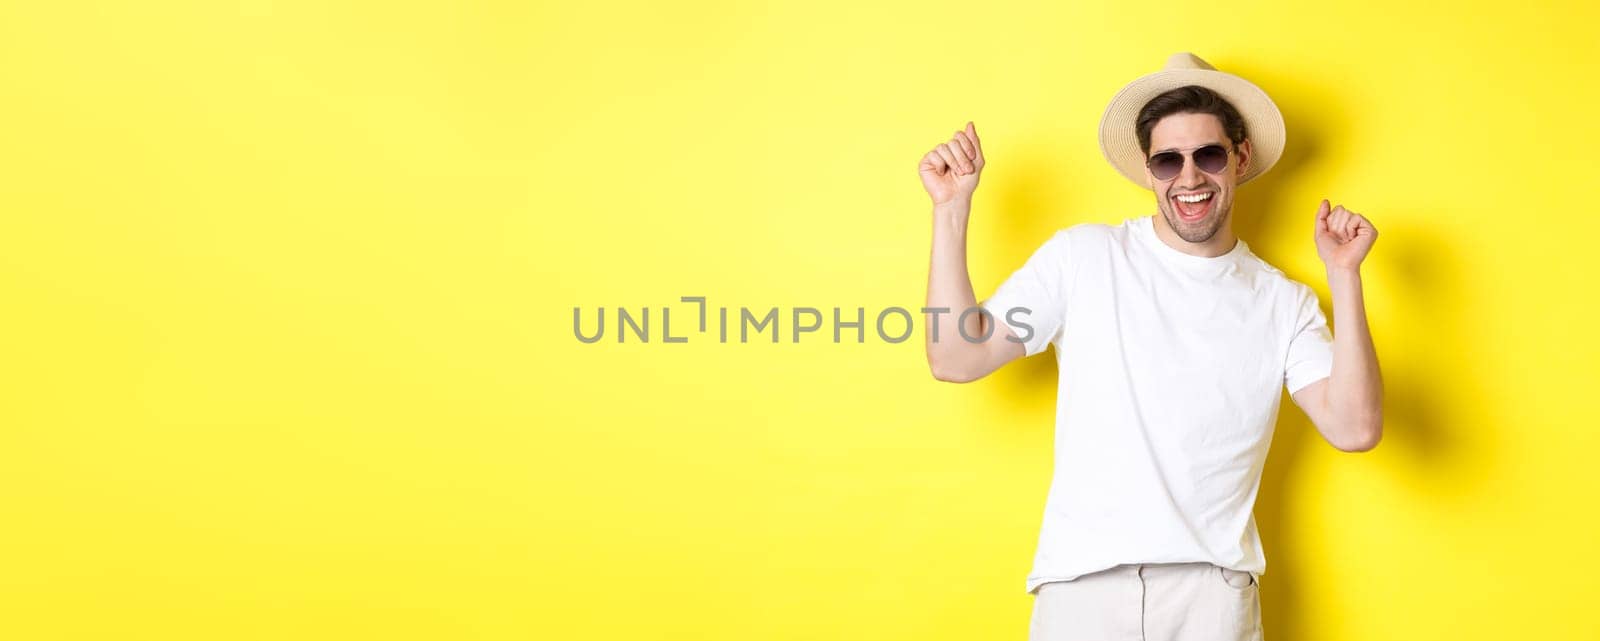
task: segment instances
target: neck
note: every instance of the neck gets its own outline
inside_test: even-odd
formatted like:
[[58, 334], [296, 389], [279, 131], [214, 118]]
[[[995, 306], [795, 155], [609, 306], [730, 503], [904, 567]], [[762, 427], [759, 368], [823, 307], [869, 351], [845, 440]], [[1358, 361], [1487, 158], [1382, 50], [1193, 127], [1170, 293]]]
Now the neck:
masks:
[[1198, 257], [1215, 257], [1223, 255], [1233, 250], [1237, 243], [1237, 238], [1231, 228], [1231, 219], [1225, 219], [1222, 225], [1212, 237], [1204, 242], [1194, 243], [1184, 240], [1171, 228], [1165, 216], [1158, 212], [1155, 216], [1155, 233], [1162, 242], [1180, 252]]

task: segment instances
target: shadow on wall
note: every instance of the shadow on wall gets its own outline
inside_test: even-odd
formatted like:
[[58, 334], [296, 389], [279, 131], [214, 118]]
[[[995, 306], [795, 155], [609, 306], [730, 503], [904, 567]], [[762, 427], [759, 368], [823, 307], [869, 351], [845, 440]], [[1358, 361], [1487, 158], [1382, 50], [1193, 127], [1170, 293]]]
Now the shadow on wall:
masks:
[[[1016, 155], [1016, 166], [1007, 172], [1004, 179], [991, 185], [993, 210], [974, 214], [993, 216], [1006, 224], [997, 225], [993, 236], [977, 241], [993, 244], [1007, 265], [998, 277], [1002, 280], [1008, 277], [1036, 250], [1057, 231], [1079, 222], [1071, 217], [1058, 217], [1045, 213], [1063, 211], [1061, 203], [1050, 201], [1053, 164], [1051, 159], [1059, 150], [1029, 148]], [[989, 376], [995, 380], [987, 386], [986, 392], [997, 395], [1001, 404], [1021, 408], [1029, 414], [1041, 414], [1051, 418], [1039, 425], [1015, 425], [1018, 430], [1032, 430], [1042, 426], [1048, 428], [1054, 424], [1053, 411], [1057, 381], [1057, 369], [1052, 348], [1043, 353], [1010, 363]], [[977, 287], [980, 301], [988, 296], [1000, 284], [996, 282]]]
[[[1406, 319], [1406, 326], [1414, 329], [1404, 333], [1377, 326], [1372, 327], [1385, 385], [1385, 436], [1374, 451], [1342, 456], [1379, 456], [1396, 461], [1393, 465], [1408, 471], [1407, 478], [1432, 479], [1422, 490], [1430, 501], [1450, 500], [1476, 491], [1484, 482], [1483, 453], [1473, 454], [1470, 461], [1449, 426], [1466, 424], [1462, 417], [1449, 416], [1451, 396], [1475, 393], [1467, 389], [1444, 390], [1433, 373], [1452, 369], [1463, 350], [1471, 350], [1459, 320], [1466, 292], [1457, 277], [1457, 262], [1449, 246], [1432, 241], [1426, 230], [1374, 222], [1384, 231], [1366, 272], [1369, 292], [1374, 286], [1371, 274], [1381, 273], [1390, 280], [1377, 286], [1399, 293], [1394, 299], [1402, 302], [1389, 316]], [[1320, 481], [1298, 470], [1297, 458], [1312, 448], [1331, 447], [1286, 393], [1255, 511], [1272, 574], [1262, 580], [1264, 617], [1268, 638], [1297, 638], [1312, 635], [1295, 616], [1306, 602], [1323, 600], [1311, 595], [1301, 595], [1296, 588], [1296, 573], [1314, 570], [1327, 563], [1286, 535], [1299, 529], [1290, 520], [1289, 500]], [[1397, 358], [1394, 346], [1385, 354], [1385, 346], [1406, 345], [1412, 359]], [[1396, 479], [1396, 491], [1419, 488]], [[1323, 300], [1323, 311], [1332, 319], [1330, 301]]]
[[[1370, 308], [1375, 287], [1396, 293], [1388, 298], [1399, 302], [1389, 317], [1407, 319], [1403, 328], [1372, 326], [1385, 382], [1385, 438], [1373, 452], [1344, 455], [1400, 457], [1400, 464], [1437, 483], [1427, 489], [1430, 499], [1464, 495], [1482, 482], [1481, 473], [1468, 467], [1447, 427], [1448, 396], [1429, 375], [1458, 361], [1463, 349], [1469, 350], [1460, 321], [1464, 298], [1471, 294], [1458, 279], [1457, 254], [1425, 228], [1411, 230], [1379, 213], [1383, 203], [1350, 203], [1351, 207], [1368, 208], [1383, 234], [1365, 270]], [[1292, 237], [1291, 228], [1305, 231], [1305, 242], [1280, 251], [1260, 251], [1253, 241], [1250, 247], [1271, 265], [1287, 264], [1285, 252], [1315, 251], [1309, 235], [1317, 202], [1291, 202], [1285, 193], [1321, 147], [1320, 133], [1336, 131], [1353, 118], [1312, 77], [1222, 60], [1218, 67], [1239, 74], [1272, 91], [1289, 127], [1289, 144], [1276, 167], [1239, 191], [1233, 228], [1245, 240]], [[1297, 573], [1315, 571], [1326, 562], [1284, 535], [1295, 530], [1289, 522], [1288, 501], [1319, 481], [1299, 471], [1296, 460], [1311, 448], [1330, 447], [1285, 391], [1255, 511], [1270, 570], [1262, 581], [1263, 620], [1266, 639], [1291, 639], [1314, 635], [1298, 615], [1310, 603], [1327, 600], [1299, 592]], [[1003, 226], [997, 238], [978, 240], [999, 246], [1018, 265], [1056, 229], [1077, 223], [1040, 214], [1068, 208], [1046, 201], [1048, 168], [1043, 156], [1027, 159], [1015, 178], [997, 186], [996, 211], [986, 213], [1019, 222]], [[1026, 358], [997, 371], [988, 387], [997, 403], [1052, 415], [1057, 375], [1054, 353]], [[1425, 356], [1407, 361], [1385, 355], [1386, 338]], [[1326, 292], [1325, 276], [1320, 272], [1288, 275]], [[1153, 203], [1129, 203], [1129, 212], [1154, 211]], [[1052, 420], [1018, 429], [1052, 429]], [[1323, 309], [1332, 323], [1331, 302], [1324, 295]], [[1454, 388], [1450, 395], [1477, 392]], [[1375, 274], [1388, 280], [1375, 284]]]
[[[1440, 480], [1428, 493], [1435, 498], [1468, 492], [1483, 479], [1469, 467], [1447, 428], [1447, 394], [1429, 373], [1449, 367], [1471, 343], [1463, 341], [1461, 321], [1467, 291], [1460, 280], [1457, 253], [1426, 228], [1406, 228], [1397, 218], [1382, 216], [1382, 203], [1343, 203], [1337, 194], [1328, 193], [1330, 200], [1372, 215], [1382, 235], [1363, 271], [1370, 317], [1374, 289], [1381, 288], [1398, 294], [1386, 297], [1401, 303], [1386, 317], [1407, 319], [1402, 328], [1371, 326], [1385, 384], [1385, 437], [1373, 452], [1345, 455], [1401, 457], [1400, 465], [1418, 471], [1419, 477]], [[1298, 471], [1297, 459], [1312, 448], [1331, 447], [1285, 391], [1255, 511], [1268, 562], [1268, 575], [1261, 580], [1265, 638], [1290, 639], [1315, 635], [1298, 616], [1308, 603], [1326, 600], [1298, 591], [1298, 573], [1315, 570], [1325, 563], [1285, 534], [1297, 530], [1289, 520], [1288, 499], [1303, 494], [1302, 487], [1319, 482]], [[1317, 202], [1290, 201], [1284, 192], [1322, 147], [1321, 135], [1355, 119], [1319, 84], [1300, 82], [1300, 76], [1247, 67], [1235, 71], [1272, 91], [1289, 127], [1289, 143], [1278, 166], [1240, 190], [1235, 230], [1244, 239], [1293, 237], [1298, 229], [1306, 235], [1304, 245], [1292, 245], [1286, 251], [1314, 251], [1310, 233]], [[1325, 275], [1319, 272], [1288, 275], [1326, 293]], [[1424, 355], [1403, 360], [1393, 355], [1403, 351], [1392, 347], [1385, 358], [1385, 338], [1407, 346], [1406, 353]], [[1281, 253], [1270, 250], [1257, 252], [1271, 265], [1288, 264]], [[1323, 294], [1323, 313], [1333, 322], [1331, 301]], [[1410, 215], [1406, 220], [1438, 220]], [[1417, 350], [1419, 345], [1437, 345], [1434, 349]]]

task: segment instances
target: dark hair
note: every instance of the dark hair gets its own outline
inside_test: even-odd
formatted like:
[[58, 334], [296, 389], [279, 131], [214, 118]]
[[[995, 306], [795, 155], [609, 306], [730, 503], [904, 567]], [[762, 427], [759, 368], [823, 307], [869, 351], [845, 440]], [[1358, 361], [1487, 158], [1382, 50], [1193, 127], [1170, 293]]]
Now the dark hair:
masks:
[[1216, 92], [1201, 86], [1189, 85], [1167, 91], [1154, 97], [1141, 108], [1136, 121], [1136, 131], [1141, 150], [1147, 157], [1150, 151], [1151, 133], [1156, 124], [1166, 116], [1181, 113], [1211, 114], [1218, 118], [1225, 133], [1236, 147], [1247, 138], [1247, 133], [1244, 121], [1237, 109]]

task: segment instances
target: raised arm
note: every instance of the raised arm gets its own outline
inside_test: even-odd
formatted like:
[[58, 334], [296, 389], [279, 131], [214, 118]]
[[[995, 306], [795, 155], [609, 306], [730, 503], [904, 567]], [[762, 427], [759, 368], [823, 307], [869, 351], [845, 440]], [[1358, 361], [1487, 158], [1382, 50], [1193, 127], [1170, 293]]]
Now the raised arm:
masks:
[[931, 372], [937, 380], [952, 382], [969, 382], [980, 378], [1025, 354], [1024, 344], [1017, 342], [1008, 324], [973, 310], [978, 307], [967, 268], [966, 245], [968, 222], [972, 200], [985, 161], [973, 123], [968, 122], [964, 130], [957, 131], [950, 141], [941, 144], [924, 156], [919, 164], [919, 175], [933, 203], [933, 233], [926, 306], [927, 319], [926, 352]]
[[1364, 305], [1360, 266], [1376, 239], [1377, 231], [1364, 217], [1340, 206], [1330, 210], [1328, 201], [1324, 200], [1319, 207], [1315, 236], [1319, 254], [1326, 267], [1334, 314], [1333, 364], [1330, 376], [1294, 392], [1293, 399], [1308, 415], [1326, 440], [1340, 450], [1355, 452], [1371, 450], [1381, 441], [1383, 387], [1374, 345], [1369, 331]]

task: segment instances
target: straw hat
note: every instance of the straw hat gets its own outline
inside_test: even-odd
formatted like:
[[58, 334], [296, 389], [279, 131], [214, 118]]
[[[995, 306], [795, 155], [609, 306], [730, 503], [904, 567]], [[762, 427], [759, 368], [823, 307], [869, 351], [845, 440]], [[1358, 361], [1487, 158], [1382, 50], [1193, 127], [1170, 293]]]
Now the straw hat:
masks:
[[1191, 53], [1184, 52], [1172, 55], [1162, 70], [1139, 78], [1128, 84], [1113, 97], [1102, 118], [1099, 133], [1100, 144], [1105, 157], [1121, 174], [1142, 187], [1149, 188], [1144, 166], [1146, 158], [1139, 145], [1136, 132], [1136, 122], [1139, 112], [1149, 100], [1169, 90], [1189, 85], [1198, 85], [1212, 90], [1225, 98], [1242, 116], [1252, 148], [1252, 165], [1238, 182], [1243, 184], [1271, 168], [1281, 158], [1286, 136], [1284, 122], [1279, 109], [1263, 90], [1240, 77], [1220, 71]]

